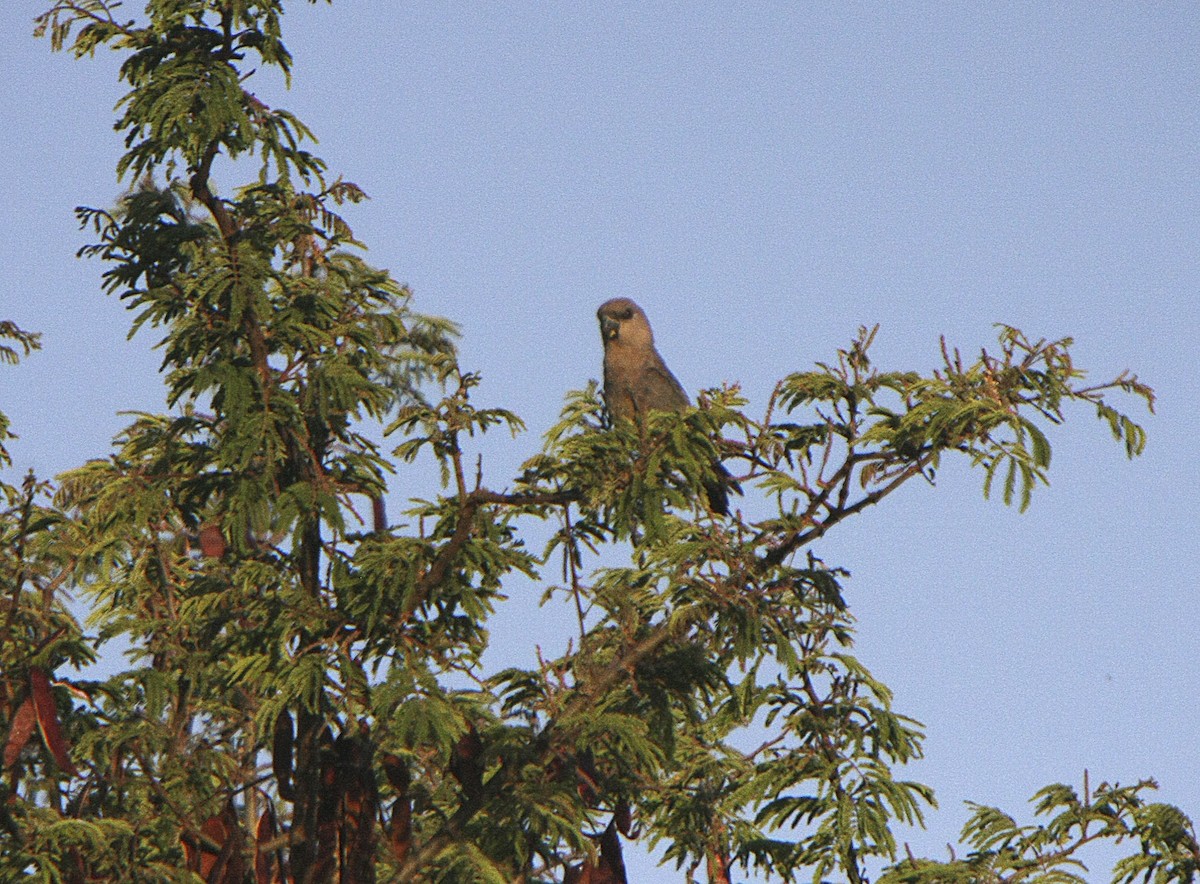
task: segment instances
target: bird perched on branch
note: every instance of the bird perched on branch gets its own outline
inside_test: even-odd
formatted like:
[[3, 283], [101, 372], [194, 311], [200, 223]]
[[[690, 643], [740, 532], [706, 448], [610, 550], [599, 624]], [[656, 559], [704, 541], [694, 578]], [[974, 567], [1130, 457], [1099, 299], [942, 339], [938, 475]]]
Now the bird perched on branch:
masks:
[[[627, 298], [616, 298], [605, 302], [597, 311], [604, 348], [604, 398], [612, 420], [640, 421], [651, 411], [681, 412], [690, 406], [689, 397], [655, 348], [652, 330], [644, 311], [633, 301]], [[728, 514], [728, 489], [741, 490], [719, 460], [714, 462], [713, 469], [716, 475], [705, 487], [710, 509], [722, 515]]]

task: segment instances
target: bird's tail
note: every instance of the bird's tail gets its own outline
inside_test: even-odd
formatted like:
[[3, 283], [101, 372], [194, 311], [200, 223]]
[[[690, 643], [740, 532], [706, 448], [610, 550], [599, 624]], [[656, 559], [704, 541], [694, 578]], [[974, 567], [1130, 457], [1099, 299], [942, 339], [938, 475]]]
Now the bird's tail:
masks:
[[714, 513], [724, 516], [729, 514], [729, 492], [732, 491], [740, 495], [743, 491], [738, 483], [720, 461], [715, 461], [713, 468], [714, 476], [705, 482], [704, 486], [709, 507]]

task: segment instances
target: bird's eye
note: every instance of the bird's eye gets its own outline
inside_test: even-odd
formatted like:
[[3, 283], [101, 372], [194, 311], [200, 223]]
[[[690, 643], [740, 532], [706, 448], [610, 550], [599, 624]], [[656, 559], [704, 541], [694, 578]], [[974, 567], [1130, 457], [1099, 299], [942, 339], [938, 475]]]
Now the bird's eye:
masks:
[[632, 309], [628, 308], [621, 312], [620, 317], [623, 321], [631, 318], [633, 314]]

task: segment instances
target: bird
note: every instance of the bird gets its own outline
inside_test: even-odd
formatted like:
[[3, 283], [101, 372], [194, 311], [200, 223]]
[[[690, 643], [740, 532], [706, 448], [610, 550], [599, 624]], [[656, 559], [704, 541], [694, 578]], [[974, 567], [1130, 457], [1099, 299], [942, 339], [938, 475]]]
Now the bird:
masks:
[[[597, 311], [604, 351], [603, 368], [603, 395], [610, 417], [615, 421], [626, 420], [639, 423], [650, 411], [681, 412], [690, 407], [690, 399], [681, 384], [667, 366], [655, 347], [652, 329], [644, 311], [632, 299], [620, 297], [605, 301]], [[741, 490], [718, 459], [712, 466], [716, 477], [704, 484], [709, 508], [720, 515], [728, 515], [728, 489]]]

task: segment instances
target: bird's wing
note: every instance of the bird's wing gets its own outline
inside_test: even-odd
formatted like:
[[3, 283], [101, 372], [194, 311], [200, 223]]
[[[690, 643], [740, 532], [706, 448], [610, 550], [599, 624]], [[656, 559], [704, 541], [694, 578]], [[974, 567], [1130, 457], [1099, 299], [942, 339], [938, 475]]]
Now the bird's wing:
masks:
[[647, 361], [641, 373], [638, 385], [637, 396], [639, 409], [643, 411], [681, 411], [690, 405], [689, 397], [677, 379], [655, 353], [655, 358]]

